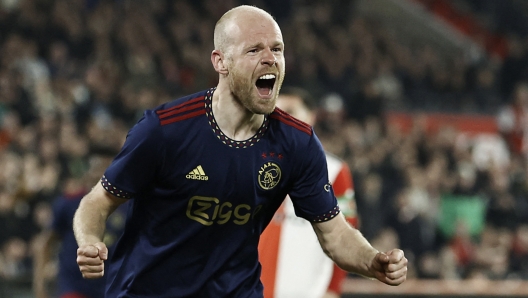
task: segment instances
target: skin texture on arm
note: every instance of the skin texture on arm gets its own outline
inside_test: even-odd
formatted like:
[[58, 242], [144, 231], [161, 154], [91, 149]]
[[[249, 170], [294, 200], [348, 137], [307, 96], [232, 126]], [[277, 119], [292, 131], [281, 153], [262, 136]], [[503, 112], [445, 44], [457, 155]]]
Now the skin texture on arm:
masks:
[[375, 278], [389, 285], [398, 285], [405, 281], [407, 270], [407, 260], [404, 256], [403, 251], [395, 249], [385, 253], [379, 252], [371, 246], [369, 242], [365, 239], [359, 231], [353, 228], [348, 224], [343, 216], [340, 215], [326, 222], [312, 224], [321, 245], [324, 251], [338, 266], [347, 271], [371, 278]]
[[108, 217], [118, 206], [126, 202], [126, 199], [118, 198], [112, 195], [105, 190], [99, 182], [95, 187], [83, 198], [75, 214], [73, 227], [76, 239], [79, 246], [77, 253], [77, 262], [84, 278], [98, 278], [104, 276], [104, 262], [107, 258], [108, 252], [106, 245], [102, 242], [105, 229], [105, 224]]

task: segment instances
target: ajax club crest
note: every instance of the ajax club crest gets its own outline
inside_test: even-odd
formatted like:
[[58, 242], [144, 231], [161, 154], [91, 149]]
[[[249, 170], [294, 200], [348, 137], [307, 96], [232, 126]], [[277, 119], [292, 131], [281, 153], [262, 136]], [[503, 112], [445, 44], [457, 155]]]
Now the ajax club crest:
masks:
[[269, 190], [274, 188], [279, 182], [281, 178], [281, 170], [279, 166], [275, 163], [271, 162], [267, 162], [259, 169], [258, 180], [259, 186], [264, 190]]

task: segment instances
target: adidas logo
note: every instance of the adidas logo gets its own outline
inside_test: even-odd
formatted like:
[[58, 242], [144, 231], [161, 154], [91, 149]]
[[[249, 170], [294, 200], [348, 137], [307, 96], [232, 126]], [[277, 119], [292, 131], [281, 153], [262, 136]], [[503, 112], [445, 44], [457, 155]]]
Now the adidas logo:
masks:
[[201, 165], [199, 165], [185, 176], [187, 179], [198, 180], [202, 180], [206, 181], [208, 180], [208, 176], [205, 173]]

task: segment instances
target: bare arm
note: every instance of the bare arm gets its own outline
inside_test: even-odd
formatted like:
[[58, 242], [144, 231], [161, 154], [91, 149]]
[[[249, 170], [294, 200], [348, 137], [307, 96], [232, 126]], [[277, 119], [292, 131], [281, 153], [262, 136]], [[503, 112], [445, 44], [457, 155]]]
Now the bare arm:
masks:
[[83, 198], [74, 216], [73, 227], [76, 240], [79, 246], [77, 253], [77, 261], [84, 278], [97, 278], [104, 275], [104, 260], [106, 260], [108, 252], [106, 247], [102, 241], [104, 234], [106, 221], [108, 217], [118, 206], [127, 201], [126, 199], [119, 198], [112, 195], [103, 188], [99, 182], [95, 187]]
[[312, 224], [321, 245], [326, 254], [340, 267], [346, 271], [356, 273], [371, 278], [375, 278], [389, 285], [399, 285], [406, 279], [407, 267], [407, 260], [404, 256], [402, 250], [396, 249], [386, 253], [380, 252], [373, 248], [370, 244], [357, 229], [352, 228], [346, 221], [344, 217], [340, 214], [331, 220], [326, 222]]

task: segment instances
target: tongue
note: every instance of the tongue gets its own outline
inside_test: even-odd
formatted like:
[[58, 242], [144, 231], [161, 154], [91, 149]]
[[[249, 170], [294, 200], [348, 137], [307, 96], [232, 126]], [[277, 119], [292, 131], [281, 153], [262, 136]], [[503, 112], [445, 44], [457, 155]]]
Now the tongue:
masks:
[[262, 96], [266, 96], [270, 94], [271, 92], [271, 88], [267, 87], [257, 87], [258, 93]]

